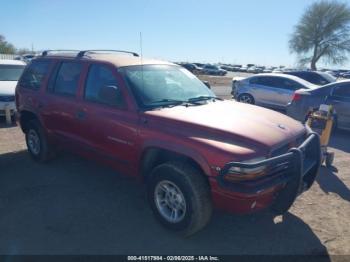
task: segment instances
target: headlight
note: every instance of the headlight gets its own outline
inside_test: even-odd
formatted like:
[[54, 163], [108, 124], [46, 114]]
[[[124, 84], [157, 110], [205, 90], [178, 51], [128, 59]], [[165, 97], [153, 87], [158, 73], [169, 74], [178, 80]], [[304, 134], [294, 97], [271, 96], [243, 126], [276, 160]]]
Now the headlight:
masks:
[[[264, 165], [260, 166], [251, 168], [235, 167], [237, 166], [231, 167], [228, 171], [228, 173], [231, 174], [246, 175], [257, 174], [263, 171], [266, 167], [267, 166]], [[255, 163], [260, 162], [266, 159], [266, 157], [258, 157], [246, 161], [240, 162], [246, 164], [251, 164]]]

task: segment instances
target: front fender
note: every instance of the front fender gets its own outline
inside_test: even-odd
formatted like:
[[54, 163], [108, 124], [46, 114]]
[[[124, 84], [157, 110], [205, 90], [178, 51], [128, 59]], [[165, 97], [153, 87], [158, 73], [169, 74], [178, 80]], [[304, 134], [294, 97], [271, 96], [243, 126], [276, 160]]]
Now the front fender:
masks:
[[169, 143], [169, 141], [156, 139], [148, 140], [144, 142], [142, 150], [144, 152], [149, 148], [157, 148], [167, 150], [187, 157], [190, 158], [196, 162], [201, 168], [206, 175], [211, 176], [212, 174], [210, 166], [208, 162], [205, 157], [202, 156], [200, 152], [190, 147], [181, 144], [175, 143]]

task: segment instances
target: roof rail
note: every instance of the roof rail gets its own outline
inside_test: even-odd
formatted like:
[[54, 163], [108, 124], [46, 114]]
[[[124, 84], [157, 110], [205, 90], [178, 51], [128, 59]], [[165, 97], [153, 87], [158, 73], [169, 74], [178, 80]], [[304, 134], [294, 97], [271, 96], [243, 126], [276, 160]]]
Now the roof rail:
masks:
[[125, 53], [130, 54], [134, 56], [139, 57], [139, 54], [138, 54], [134, 52], [119, 50], [82, 50], [84, 51], [80, 51], [77, 55], [78, 59], [79, 58], [83, 57], [86, 53], [93, 52], [114, 52]]
[[46, 56], [51, 52], [79, 52], [79, 50], [44, 50], [41, 54], [42, 56]]

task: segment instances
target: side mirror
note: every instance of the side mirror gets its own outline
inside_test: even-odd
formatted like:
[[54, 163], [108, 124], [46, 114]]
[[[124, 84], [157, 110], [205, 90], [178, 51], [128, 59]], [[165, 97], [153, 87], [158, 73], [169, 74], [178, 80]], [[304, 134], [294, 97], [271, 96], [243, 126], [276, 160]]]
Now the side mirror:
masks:
[[202, 81], [210, 90], [211, 88], [211, 87], [208, 81]]
[[120, 90], [117, 86], [110, 85], [106, 85], [101, 87], [98, 94], [99, 98], [100, 101], [106, 104], [111, 105], [121, 105], [122, 103], [122, 99], [121, 95]]

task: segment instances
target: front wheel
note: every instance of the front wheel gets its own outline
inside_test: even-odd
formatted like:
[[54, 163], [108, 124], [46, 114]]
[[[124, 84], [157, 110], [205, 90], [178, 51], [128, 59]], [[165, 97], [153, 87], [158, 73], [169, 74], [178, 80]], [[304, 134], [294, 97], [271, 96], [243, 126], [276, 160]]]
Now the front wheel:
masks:
[[240, 102], [250, 104], [255, 104], [255, 101], [252, 95], [248, 94], [242, 94], [240, 95], [239, 95], [237, 100]]
[[203, 228], [207, 224], [210, 219], [212, 211], [212, 206], [210, 194], [210, 189], [207, 181], [198, 169], [186, 163], [178, 162], [168, 162], [158, 166], [152, 171], [148, 186], [148, 196], [151, 207], [156, 218], [167, 228], [187, 236], [191, 235]]

